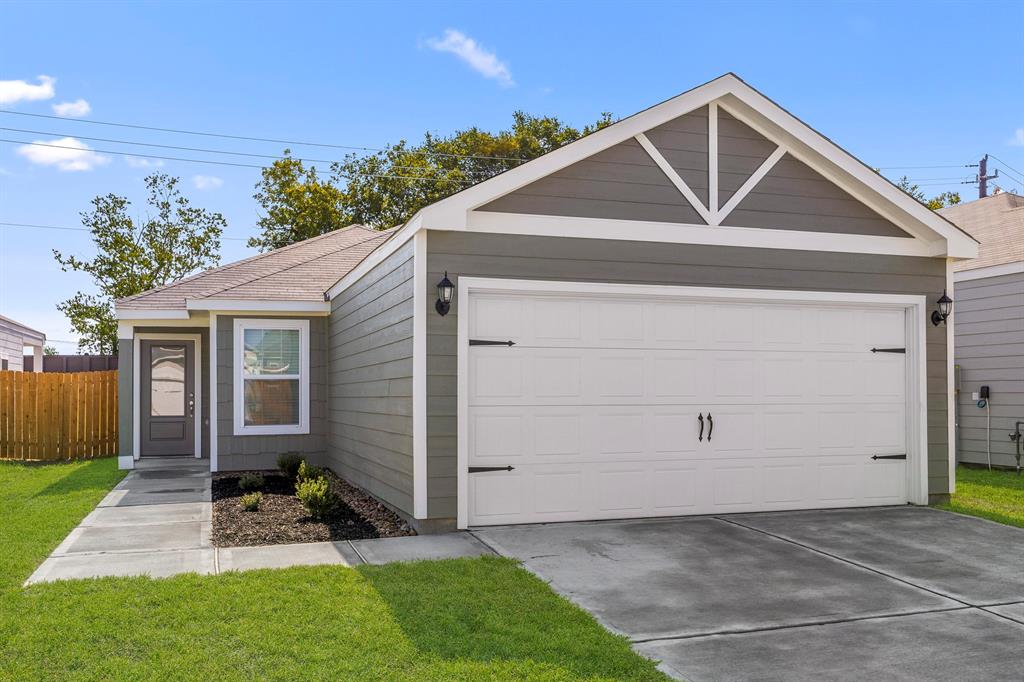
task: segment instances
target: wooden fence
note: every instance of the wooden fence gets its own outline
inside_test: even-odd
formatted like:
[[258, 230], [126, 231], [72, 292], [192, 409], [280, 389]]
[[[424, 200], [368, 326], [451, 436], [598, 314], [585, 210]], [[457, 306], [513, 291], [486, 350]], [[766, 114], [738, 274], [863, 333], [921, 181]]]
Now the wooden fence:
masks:
[[75, 459], [87, 459], [117, 454], [118, 448], [118, 425], [117, 370], [73, 373], [43, 373], [0, 371], [0, 459], [52, 461]]

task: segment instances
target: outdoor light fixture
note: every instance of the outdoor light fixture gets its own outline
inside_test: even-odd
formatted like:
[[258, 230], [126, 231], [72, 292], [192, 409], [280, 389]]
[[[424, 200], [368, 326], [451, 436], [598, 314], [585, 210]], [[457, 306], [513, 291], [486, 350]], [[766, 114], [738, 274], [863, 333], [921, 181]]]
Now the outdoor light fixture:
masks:
[[941, 323], [945, 322], [951, 313], [953, 302], [948, 296], [945, 289], [942, 296], [937, 302], [938, 309], [932, 312], [931, 319], [933, 325], [937, 326]]
[[452, 282], [448, 278], [446, 271], [444, 277], [437, 285], [438, 299], [434, 307], [441, 316], [445, 316], [450, 311], [450, 305], [454, 295], [455, 288]]

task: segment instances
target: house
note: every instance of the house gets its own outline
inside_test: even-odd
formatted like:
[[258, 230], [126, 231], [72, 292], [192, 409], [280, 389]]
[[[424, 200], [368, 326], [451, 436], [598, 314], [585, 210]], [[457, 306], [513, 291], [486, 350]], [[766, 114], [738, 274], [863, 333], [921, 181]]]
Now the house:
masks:
[[22, 371], [24, 355], [26, 348], [31, 348], [36, 367], [42, 368], [43, 349], [46, 342], [46, 337], [44, 333], [31, 328], [7, 317], [0, 315], [0, 370]]
[[[981, 244], [978, 258], [954, 263], [955, 298], [955, 364], [959, 368], [958, 417], [958, 459], [963, 462], [999, 466], [1016, 466], [1016, 444], [1008, 436], [1024, 418], [1024, 196], [1008, 192], [1000, 192], [986, 198], [942, 209], [942, 214], [977, 237]], [[989, 396], [983, 400], [982, 386], [988, 386]]]
[[914, 503], [947, 497], [953, 484], [951, 370], [952, 327], [929, 321], [940, 297], [952, 287], [950, 262], [977, 256], [977, 242], [732, 74], [727, 74], [421, 210], [408, 223], [383, 233], [355, 226], [223, 267], [117, 303], [121, 365], [121, 466], [130, 467], [138, 456], [181, 454], [208, 457], [214, 470], [271, 467], [278, 452], [296, 450], [331, 468], [408, 517], [421, 533], [477, 525]]

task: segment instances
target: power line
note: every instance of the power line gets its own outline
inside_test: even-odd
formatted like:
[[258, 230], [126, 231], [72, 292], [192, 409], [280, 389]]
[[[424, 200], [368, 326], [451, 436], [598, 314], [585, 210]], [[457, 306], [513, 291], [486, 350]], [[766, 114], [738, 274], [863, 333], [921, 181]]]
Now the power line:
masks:
[[942, 165], [920, 166], [903, 166], [883, 167], [879, 167], [878, 170], [907, 170], [930, 169], [962, 168], [976, 167], [977, 164], [957, 164], [953, 165]]
[[[5, 227], [12, 227], [34, 229], [45, 229], [54, 230], [73, 231], [92, 232], [88, 228], [63, 226], [43, 225], [8, 222], [0, 222], [0, 226]], [[222, 236], [221, 239], [239, 241], [247, 241], [247, 238]]]
[[[66, 149], [81, 152], [88, 152], [119, 155], [123, 156], [215, 165], [259, 169], [266, 169], [270, 167], [254, 164], [176, 157], [101, 149], [84, 149], [73, 146], [39, 142], [33, 142], [0, 138], [0, 142], [6, 143], [62, 149]], [[348, 179], [359, 177], [437, 182], [448, 182], [457, 184], [470, 185], [475, 184], [475, 181], [440, 178], [425, 176], [409, 176], [382, 174], [357, 174], [353, 175], [337, 174]], [[316, 170], [318, 174], [328, 172], [326, 171]]]
[[[72, 122], [128, 128], [143, 130], [210, 137], [291, 145], [307, 146], [369, 152], [383, 152], [387, 149], [369, 147], [266, 138], [169, 128], [77, 118], [73, 119], [51, 115], [27, 112], [21, 112], [9, 110], [0, 110], [0, 114], [7, 114], [59, 120], [66, 122]], [[521, 163], [528, 160], [523, 158], [480, 155], [469, 155], [445, 153], [429, 151], [411, 151], [407, 153], [455, 158], [467, 158], [493, 160], [513, 161]]]
[[[281, 155], [244, 152], [191, 147], [105, 138], [35, 130], [5, 127], [0, 127], [0, 130], [28, 134], [41, 135], [111, 143], [205, 153], [280, 160], [285, 157]], [[334, 159], [320, 159], [300, 157], [289, 157], [295, 160], [306, 163], [320, 163], [333, 164], [344, 162]], [[423, 167], [411, 166], [388, 166], [393, 169], [414, 170], [423, 170]], [[141, 156], [135, 154], [131, 156]]]
[[989, 153], [988, 156], [989, 156], [997, 161], [1006, 168], [1019, 175], [1024, 176], [1024, 172], [1018, 170], [1014, 168], [998, 157]]

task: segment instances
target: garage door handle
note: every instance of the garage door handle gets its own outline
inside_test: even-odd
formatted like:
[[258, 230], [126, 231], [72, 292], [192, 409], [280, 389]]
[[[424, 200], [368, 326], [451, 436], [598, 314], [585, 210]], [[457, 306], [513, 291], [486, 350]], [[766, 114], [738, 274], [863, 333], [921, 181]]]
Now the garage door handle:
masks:
[[897, 455], [874, 455], [870, 458], [873, 460], [907, 460], [907, 454], [899, 454]]
[[469, 346], [506, 346], [510, 347], [516, 344], [512, 340], [502, 341], [474, 339], [469, 339]]
[[710, 412], [707, 416], [709, 426], [708, 435], [708, 442], [710, 443], [712, 439], [713, 425], [713, 420]]
[[698, 419], [700, 428], [698, 441], [701, 442], [703, 441], [704, 419], [702, 413], [698, 413]]
[[476, 473], [496, 471], [511, 471], [515, 468], [511, 466], [497, 467], [474, 467], [470, 466], [472, 467], [468, 467], [468, 473]]

